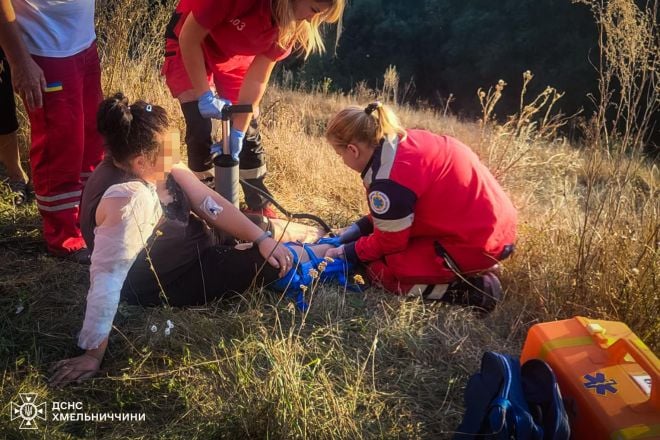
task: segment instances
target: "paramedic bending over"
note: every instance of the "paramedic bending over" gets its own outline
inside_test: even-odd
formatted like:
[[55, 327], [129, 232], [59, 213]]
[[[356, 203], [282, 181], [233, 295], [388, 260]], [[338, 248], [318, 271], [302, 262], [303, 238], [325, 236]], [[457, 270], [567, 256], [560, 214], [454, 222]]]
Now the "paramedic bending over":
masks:
[[347, 260], [364, 264], [372, 281], [394, 294], [420, 296], [473, 306], [489, 312], [502, 297], [501, 286], [493, 267], [512, 252], [516, 234], [516, 210], [500, 185], [471, 149], [456, 139], [422, 130], [404, 129], [393, 112], [376, 101], [366, 107], [349, 107], [339, 112], [328, 123], [326, 137], [346, 166], [361, 174], [367, 192], [370, 214], [350, 227], [336, 239], [322, 239], [338, 246], [325, 255], [335, 258], [345, 256]]
[[[276, 62], [288, 56], [292, 49], [302, 51], [306, 56], [315, 51], [320, 52], [324, 49], [319, 30], [320, 24], [338, 22], [344, 8], [344, 0], [180, 0], [167, 28], [166, 37], [165, 59], [162, 71], [172, 95], [179, 100], [186, 123], [185, 141], [188, 149], [188, 166], [202, 180], [211, 183], [213, 167], [210, 154], [212, 125], [210, 118], [220, 119], [222, 107], [227, 103], [251, 104], [257, 109]], [[252, 185], [268, 193], [264, 183], [266, 166], [255, 112], [251, 121], [248, 113], [233, 116], [230, 141], [232, 157], [240, 159], [240, 176]], [[276, 217], [267, 199], [244, 184], [243, 189], [248, 210], [269, 217]]]

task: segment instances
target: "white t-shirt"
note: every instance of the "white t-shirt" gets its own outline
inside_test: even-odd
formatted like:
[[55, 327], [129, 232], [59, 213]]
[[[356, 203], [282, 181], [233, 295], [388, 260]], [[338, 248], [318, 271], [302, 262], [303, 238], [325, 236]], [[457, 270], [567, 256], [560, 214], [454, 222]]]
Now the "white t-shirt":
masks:
[[24, 41], [30, 53], [39, 56], [61, 58], [74, 55], [89, 47], [96, 38], [94, 27], [94, 0], [13, 0], [12, 4], [17, 17], [17, 23], [21, 27]]
[[130, 198], [129, 202], [121, 209], [121, 222], [113, 225], [99, 225], [94, 230], [94, 249], [91, 257], [90, 276], [90, 288], [88, 292], [85, 316], [82, 330], [79, 335], [78, 345], [84, 349], [96, 349], [110, 333], [120, 298], [120, 293], [126, 277], [137, 256], [146, 244], [147, 240], [152, 234], [162, 214], [161, 205], [154, 186], [134, 181], [109, 186], [102, 198]]

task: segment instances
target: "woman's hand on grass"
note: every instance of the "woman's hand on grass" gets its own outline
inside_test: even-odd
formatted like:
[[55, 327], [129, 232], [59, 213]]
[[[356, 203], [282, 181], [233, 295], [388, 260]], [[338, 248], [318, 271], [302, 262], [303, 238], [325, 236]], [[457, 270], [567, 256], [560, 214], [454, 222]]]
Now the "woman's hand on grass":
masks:
[[102, 360], [91, 354], [87, 353], [80, 356], [59, 361], [51, 369], [52, 375], [49, 381], [50, 386], [55, 387], [63, 386], [75, 381], [78, 383], [93, 376], [98, 373]]

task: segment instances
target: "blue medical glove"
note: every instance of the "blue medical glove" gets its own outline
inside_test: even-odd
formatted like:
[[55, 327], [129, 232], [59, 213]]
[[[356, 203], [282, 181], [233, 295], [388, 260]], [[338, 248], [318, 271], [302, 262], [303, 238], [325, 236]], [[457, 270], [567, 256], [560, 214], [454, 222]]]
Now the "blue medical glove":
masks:
[[230, 154], [234, 160], [239, 160], [239, 155], [242, 149], [245, 136], [244, 132], [235, 128], [231, 128], [230, 133]]
[[349, 243], [354, 241], [361, 237], [362, 235], [358, 225], [355, 223], [350, 226], [341, 234], [334, 237], [324, 237], [317, 241], [317, 244], [329, 244], [337, 247], [343, 244]]
[[324, 237], [318, 240], [316, 244], [328, 244], [333, 246], [336, 247], [340, 246], [342, 244], [341, 237], [342, 236], [337, 235], [333, 237]]
[[225, 105], [231, 105], [231, 102], [223, 99], [213, 94], [213, 92], [209, 90], [202, 95], [198, 99], [198, 108], [201, 114], [204, 118], [208, 118], [221, 119], [222, 115], [222, 110]]
[[222, 142], [216, 142], [212, 144], [210, 150], [212, 156], [222, 154]]

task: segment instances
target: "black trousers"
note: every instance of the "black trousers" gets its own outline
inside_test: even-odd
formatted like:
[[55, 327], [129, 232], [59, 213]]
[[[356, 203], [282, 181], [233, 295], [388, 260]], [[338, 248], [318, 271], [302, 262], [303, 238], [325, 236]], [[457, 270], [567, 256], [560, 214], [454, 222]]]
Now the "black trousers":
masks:
[[9, 65], [1, 48], [0, 49], [0, 135], [10, 134], [14, 132], [18, 129], [18, 125], [15, 100], [11, 80]]
[[[186, 124], [185, 140], [188, 153], [188, 165], [191, 170], [198, 172], [207, 171], [213, 167], [212, 159], [210, 153], [210, 148], [213, 142], [212, 137], [212, 120], [203, 117], [199, 112], [197, 100], [181, 104], [182, 110]], [[239, 156], [239, 174], [242, 179], [266, 193], [270, 194], [264, 182], [267, 171], [262, 140], [259, 131], [259, 125], [257, 120], [253, 118], [247, 130], [242, 150]], [[246, 185], [242, 185], [248, 209], [257, 210], [265, 206], [269, 202], [263, 195]]]
[[184, 273], [174, 280], [162, 286], [167, 301], [162, 297], [159, 286], [155, 278], [151, 289], [142, 288], [138, 291], [125, 284], [121, 294], [123, 300], [130, 304], [148, 306], [160, 305], [166, 302], [172, 306], [202, 305], [219, 298], [224, 298], [243, 293], [252, 286], [259, 287], [264, 286], [278, 279], [278, 270], [266, 262], [257, 249], [238, 250], [233, 247], [216, 245], [212, 246], [201, 252], [199, 259], [195, 263], [190, 265]]

